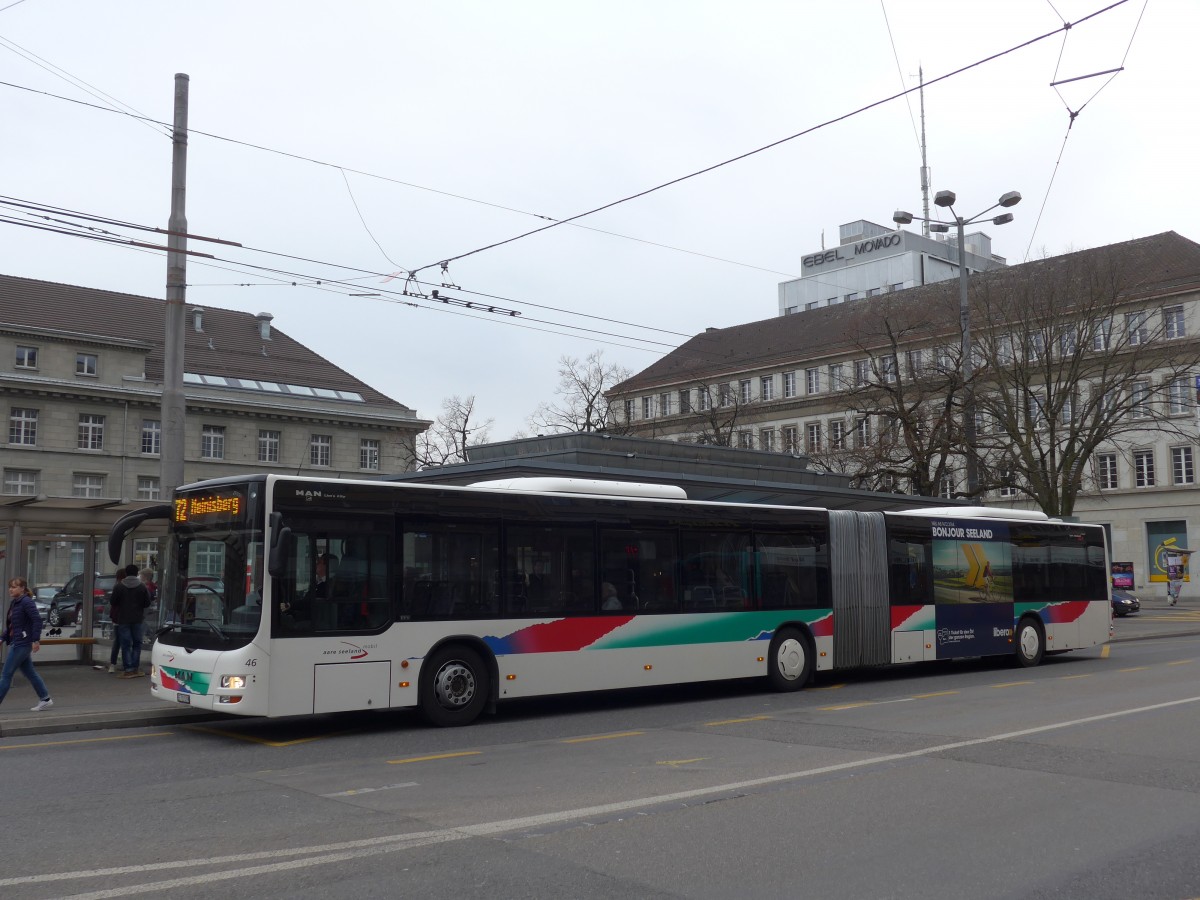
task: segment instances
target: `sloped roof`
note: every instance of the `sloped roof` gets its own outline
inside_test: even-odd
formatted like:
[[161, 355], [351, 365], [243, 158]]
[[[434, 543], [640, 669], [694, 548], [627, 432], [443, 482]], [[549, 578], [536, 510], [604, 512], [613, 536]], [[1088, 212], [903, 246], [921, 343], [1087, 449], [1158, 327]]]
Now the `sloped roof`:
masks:
[[[941, 332], [957, 335], [959, 285], [957, 278], [879, 296], [720, 329], [707, 329], [640, 372], [607, 391], [609, 396], [678, 384], [720, 379], [776, 364], [852, 352], [861, 323], [902, 304], [918, 311], [927, 321], [940, 323]], [[970, 282], [972, 292], [985, 290], [1000, 294], [1036, 279], [1060, 278], [1099, 265], [1119, 270], [1131, 298], [1200, 286], [1200, 245], [1171, 230], [1157, 235], [972, 274]]]
[[[5, 275], [0, 275], [0, 326], [54, 332], [94, 339], [110, 339], [126, 346], [142, 344], [148, 348], [144, 374], [149, 381], [162, 382], [166, 300]], [[190, 304], [185, 330], [185, 371], [201, 374], [229, 376], [356, 392], [368, 403], [407, 410], [404, 406], [364, 383], [272, 325], [269, 340], [261, 339], [258, 319], [254, 314], [202, 305], [202, 332], [195, 331], [190, 311], [198, 305]]]

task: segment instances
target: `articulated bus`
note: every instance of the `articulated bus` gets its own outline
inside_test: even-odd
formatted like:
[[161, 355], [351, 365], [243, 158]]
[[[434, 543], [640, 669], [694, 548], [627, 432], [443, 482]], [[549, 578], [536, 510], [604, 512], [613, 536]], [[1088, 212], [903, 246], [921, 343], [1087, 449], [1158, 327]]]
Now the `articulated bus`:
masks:
[[370, 709], [418, 708], [434, 725], [464, 725], [507, 698], [757, 677], [778, 691], [799, 690], [819, 671], [985, 656], [1008, 657], [1020, 666], [1036, 666], [1046, 654], [1096, 646], [1110, 636], [1109, 572], [1103, 528], [1050, 520], [1039, 514], [964, 507], [878, 512], [690, 501], [679, 487], [570, 479], [528, 478], [461, 486], [264, 475], [196, 483], [179, 489], [173, 503], [131, 513], [114, 525], [108, 549], [115, 562], [128, 534], [148, 517], [169, 519], [157, 637], [152, 652], [151, 691], [164, 701], [235, 714], [284, 716]]

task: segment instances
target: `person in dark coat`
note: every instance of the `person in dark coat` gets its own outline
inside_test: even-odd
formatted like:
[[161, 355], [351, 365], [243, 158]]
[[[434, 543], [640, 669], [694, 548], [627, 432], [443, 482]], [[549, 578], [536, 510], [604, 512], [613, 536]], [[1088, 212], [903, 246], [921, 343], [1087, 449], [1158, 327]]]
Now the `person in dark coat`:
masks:
[[125, 567], [125, 577], [115, 585], [111, 596], [112, 614], [121, 651], [124, 672], [118, 677], [125, 678], [145, 677], [139, 667], [143, 636], [145, 611], [151, 602], [149, 592], [139, 576], [137, 565], [131, 564]]
[[42, 711], [51, 707], [53, 703], [46, 685], [34, 668], [31, 655], [40, 650], [41, 618], [30, 592], [26, 579], [18, 577], [9, 581], [8, 586], [10, 602], [4, 628], [0, 635], [0, 642], [8, 644], [8, 650], [0, 676], [0, 704], [9, 691], [15, 671], [21, 671], [30, 682], [39, 699], [39, 703], [33, 707], [31, 711]]

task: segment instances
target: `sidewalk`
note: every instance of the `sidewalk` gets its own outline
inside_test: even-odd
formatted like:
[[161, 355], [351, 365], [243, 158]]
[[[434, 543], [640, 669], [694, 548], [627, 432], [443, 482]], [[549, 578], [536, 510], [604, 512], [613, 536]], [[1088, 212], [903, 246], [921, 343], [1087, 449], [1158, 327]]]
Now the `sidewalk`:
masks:
[[[23, 676], [18, 674], [0, 710], [0, 738], [87, 730], [162, 726], [224, 718], [223, 714], [196, 710], [186, 706], [173, 706], [150, 696], [147, 678], [123, 679], [88, 665], [73, 663], [45, 663], [37, 667], [51, 693], [55, 705], [49, 710], [39, 713], [29, 710], [38, 699]], [[1190, 621], [1164, 621], [1135, 614], [1114, 620], [1114, 642], [1200, 634], [1200, 617]], [[1168, 608], [1164, 597], [1143, 604], [1143, 611], [1194, 613], [1198, 610], [1195, 601]], [[148, 668], [148, 660], [143, 656], [143, 669]]]
[[[51, 709], [41, 712], [30, 711], [39, 700], [24, 676], [18, 673], [0, 709], [0, 739], [17, 736], [116, 728], [147, 727], [210, 720], [222, 715], [183, 707], [174, 707], [151, 696], [147, 677], [123, 679], [88, 665], [73, 663], [49, 663], [36, 666], [55, 702]], [[143, 669], [148, 668], [148, 661], [143, 656]]]

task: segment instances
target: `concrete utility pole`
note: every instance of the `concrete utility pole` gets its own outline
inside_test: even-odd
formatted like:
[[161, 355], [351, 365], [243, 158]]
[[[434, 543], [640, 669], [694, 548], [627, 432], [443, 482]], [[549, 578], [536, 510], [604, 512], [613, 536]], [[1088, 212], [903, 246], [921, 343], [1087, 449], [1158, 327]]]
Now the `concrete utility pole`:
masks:
[[189, 78], [188, 74], [175, 74], [172, 173], [167, 265], [163, 387], [161, 401], [161, 495], [164, 500], [172, 497], [174, 490], [184, 483], [185, 403], [183, 388], [185, 331], [186, 251], [187, 222], [185, 212], [188, 98]]

